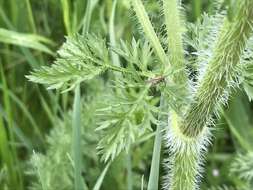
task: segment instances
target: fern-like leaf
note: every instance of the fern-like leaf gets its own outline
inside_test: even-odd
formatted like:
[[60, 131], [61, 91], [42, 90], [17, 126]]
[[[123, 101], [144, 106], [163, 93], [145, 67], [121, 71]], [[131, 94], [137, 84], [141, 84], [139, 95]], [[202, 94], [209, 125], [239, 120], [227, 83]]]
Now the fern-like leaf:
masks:
[[59, 57], [52, 66], [44, 66], [40, 68], [35, 70], [29, 75], [27, 77], [29, 80], [34, 82], [47, 85], [49, 89], [60, 89], [69, 90], [74, 88], [78, 84], [84, 81], [89, 80], [104, 72], [110, 68], [109, 55], [106, 45], [104, 40], [97, 37], [93, 35], [89, 35], [85, 37], [77, 34], [72, 37], [67, 37], [67, 41], [63, 45], [59, 51], [58, 50]]

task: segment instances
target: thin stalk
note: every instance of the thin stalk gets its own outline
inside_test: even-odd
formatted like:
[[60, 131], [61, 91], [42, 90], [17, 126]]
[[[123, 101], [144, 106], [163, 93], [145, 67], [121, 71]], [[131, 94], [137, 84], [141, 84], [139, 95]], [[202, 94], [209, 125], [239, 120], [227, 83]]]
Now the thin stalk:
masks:
[[[163, 118], [160, 113], [158, 120], [161, 122], [157, 125], [157, 126], [154, 145], [152, 157], [151, 167], [148, 184], [147, 190], [158, 190], [159, 182], [159, 174], [160, 162], [160, 158], [162, 142], [163, 136], [162, 138], [163, 123], [162, 125], [163, 119]], [[160, 108], [161, 112], [165, 111], [165, 102], [163, 97], [161, 97], [160, 106]]]
[[0, 150], [1, 160], [2, 160], [4, 165], [6, 165], [8, 172], [8, 178], [10, 179], [10, 183], [14, 186], [12, 187], [17, 187], [17, 185], [15, 173], [14, 167], [13, 156], [11, 150], [13, 149], [10, 149], [8, 140], [6, 128], [5, 128], [2, 115], [0, 113]]
[[195, 21], [201, 16], [202, 6], [202, 1], [200, 0], [193, 0], [192, 3], [192, 8], [194, 15], [193, 21], [194, 20]]
[[[31, 4], [30, 0], [26, 0], [25, 3], [26, 1], [26, 5], [28, 14], [28, 18], [31, 29], [34, 34], [38, 33], [37, 32], [36, 26], [35, 24], [34, 17]], [[39, 59], [41, 64], [43, 64], [43, 57], [41, 53], [39, 53]]]
[[182, 37], [184, 29], [184, 25], [180, 17], [180, 5], [178, 5], [178, 0], [163, 0], [164, 15], [165, 19], [167, 34], [168, 42], [169, 58], [170, 62], [174, 69], [178, 70], [180, 71], [175, 73], [173, 78], [176, 84], [179, 85], [186, 86], [188, 80], [185, 69], [184, 50], [183, 46]]
[[4, 93], [8, 93], [9, 98], [16, 104], [27, 118], [29, 121], [31, 125], [31, 126], [40, 140], [41, 140], [42, 143], [44, 139], [42, 134], [40, 130], [38, 125], [37, 124], [29, 111], [24, 103], [11, 91], [7, 89], [5, 89], [5, 86], [1, 84], [0, 85], [0, 90], [4, 92]]
[[[80, 85], [78, 85], [75, 90], [74, 106], [73, 111], [73, 149], [74, 155], [75, 175], [75, 190], [89, 189], [85, 183], [85, 180], [82, 180], [81, 170], [82, 168], [82, 161], [81, 163], [82, 158], [81, 151], [82, 153], [81, 144], [81, 112], [80, 89]], [[83, 24], [83, 34], [87, 34], [89, 29], [92, 11], [91, 1], [89, 0], [88, 0], [87, 4], [85, 20]]]
[[100, 190], [101, 187], [105, 176], [106, 176], [108, 170], [112, 162], [108, 162], [101, 174], [97, 180], [95, 186], [94, 185], [93, 190]]
[[[25, 57], [32, 68], [37, 68], [39, 65], [39, 63], [29, 49], [23, 48], [24, 47], [19, 47], [21, 51]], [[9, 29], [14, 30], [15, 30], [15, 28], [10, 21], [3, 10], [1, 6], [0, 7], [0, 16]]]
[[73, 129], [72, 127], [73, 132], [72, 139], [72, 148], [74, 164], [74, 178], [75, 190], [80, 190], [87, 189], [87, 188], [86, 184], [83, 183], [82, 176], [82, 159], [81, 136], [81, 109], [80, 90], [80, 86], [78, 85], [75, 90], [74, 104], [73, 111], [73, 119], [72, 123]]
[[89, 30], [86, 30], [90, 28], [90, 23], [93, 11], [99, 0], [88, 0], [87, 2], [85, 14], [84, 14], [83, 18], [78, 27], [78, 29], [82, 28], [82, 34], [84, 34]]
[[[114, 0], [112, 7], [109, 23], [109, 35], [111, 46], [116, 47], [116, 40], [114, 23], [115, 21], [115, 15], [117, 3], [117, 0]], [[131, 147], [125, 157], [126, 161], [127, 177], [127, 189], [129, 190], [133, 190], [132, 170], [132, 168], [131, 151]], [[112, 60], [113, 65], [120, 68], [120, 60], [118, 54], [117, 54], [111, 50], [111, 54]], [[119, 74], [121, 73], [118, 73], [114, 76], [118, 77], [122, 77], [123, 76]], [[118, 91], [115, 92], [118, 93]]]
[[26, 2], [25, 0], [28, 14], [29, 23], [31, 28], [33, 32], [33, 33], [37, 33], [37, 32], [35, 24], [32, 10], [30, 0], [26, 0]]
[[[114, 23], [115, 17], [115, 13], [117, 2], [117, 0], [114, 0], [113, 5], [112, 11], [109, 22], [109, 32], [110, 42], [112, 46], [112, 47], [116, 47], [116, 41], [115, 30]], [[111, 51], [111, 55], [112, 59], [114, 65], [120, 67], [120, 62], [118, 54], [114, 53], [116, 52]]]
[[[18, 160], [17, 152], [16, 148], [13, 144], [15, 143], [15, 136], [13, 128], [13, 111], [11, 108], [10, 98], [8, 92], [8, 88], [6, 79], [3, 71], [3, 67], [1, 65], [0, 69], [1, 73], [1, 77], [3, 88], [3, 100], [7, 118], [6, 119], [8, 128], [9, 140], [8, 144], [10, 151], [11, 157], [12, 157], [10, 161], [15, 165], [9, 165], [9, 168], [11, 177], [10, 182], [11, 187], [14, 188], [19, 187], [23, 189], [23, 184], [21, 172]], [[8, 161], [7, 164], [9, 163]], [[16, 170], [15, 168], [16, 166]]]
[[14, 25], [15, 27], [17, 24], [17, 20], [19, 13], [18, 4], [16, 0], [11, 0], [10, 2], [11, 12], [11, 16], [12, 14], [11, 18], [12, 22]]
[[[63, 13], [63, 20], [66, 32], [68, 36], [72, 36], [73, 35], [71, 19], [70, 18], [70, 9], [69, 0], [61, 0], [62, 9]], [[62, 95], [62, 100], [63, 110], [65, 111], [67, 110], [67, 106], [69, 97], [69, 93], [67, 92]]]
[[71, 35], [72, 33], [70, 18], [70, 10], [69, 1], [67, 0], [61, 0], [63, 14], [63, 18], [66, 31], [68, 35]]
[[127, 173], [127, 190], [133, 190], [133, 186], [132, 173], [132, 167], [131, 152], [131, 148], [130, 148], [128, 153], [126, 155]]
[[147, 37], [154, 49], [162, 63], [167, 64], [168, 64], [167, 66], [169, 66], [167, 59], [167, 57], [163, 48], [157, 36], [150, 20], [143, 4], [141, 0], [131, 0], [133, 8], [135, 12], [140, 24], [141, 24], [143, 30]]
[[92, 13], [92, 9], [91, 9], [92, 7], [91, 0], [87, 0], [87, 4], [85, 14], [83, 25], [82, 34], [84, 34], [88, 33], [88, 31], [90, 27], [90, 22]]
[[[141, 0], [132, 0], [132, 4], [139, 22], [141, 25], [145, 34], [151, 43], [151, 44], [155, 50], [155, 51], [163, 64], [164, 67], [166, 62], [166, 68], [164, 69], [168, 69], [170, 67], [170, 63], [167, 59], [167, 55], [165, 53], [164, 49], [163, 49], [157, 36], [147, 14]], [[160, 156], [161, 142], [161, 133], [160, 135], [161, 126], [159, 125], [157, 129], [154, 148], [153, 153], [150, 175], [148, 185], [148, 190], [158, 189], [159, 173]], [[164, 100], [164, 98], [162, 94], [161, 97], [161, 104]]]

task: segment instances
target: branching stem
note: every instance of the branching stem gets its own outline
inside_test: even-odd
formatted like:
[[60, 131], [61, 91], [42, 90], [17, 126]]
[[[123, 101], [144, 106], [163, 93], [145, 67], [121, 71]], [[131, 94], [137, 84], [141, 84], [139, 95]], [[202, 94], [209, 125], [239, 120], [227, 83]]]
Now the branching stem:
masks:
[[253, 14], [253, 1], [249, 0], [242, 0], [240, 6], [237, 16], [233, 22], [226, 20], [217, 45], [215, 49], [215, 54], [208, 67], [204, 77], [200, 84], [196, 94], [188, 112], [187, 113], [182, 125], [182, 129], [183, 133], [189, 136], [194, 137], [198, 135], [203, 129], [206, 126], [211, 122], [212, 115], [217, 111], [221, 103], [224, 103], [225, 96], [229, 89], [233, 84], [237, 76], [237, 69], [236, 67], [240, 60], [240, 56], [244, 50], [246, 43], [249, 37], [252, 30]]

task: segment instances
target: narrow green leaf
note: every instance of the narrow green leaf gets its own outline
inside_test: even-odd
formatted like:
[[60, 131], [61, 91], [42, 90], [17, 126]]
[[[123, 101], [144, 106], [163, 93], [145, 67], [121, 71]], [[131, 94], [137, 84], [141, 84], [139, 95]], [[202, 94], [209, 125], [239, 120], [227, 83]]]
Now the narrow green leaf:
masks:
[[201, 15], [202, 9], [202, 1], [200, 0], [191, 0], [193, 1], [192, 4], [192, 9], [194, 14], [194, 18], [193, 18], [195, 22]]
[[[117, 4], [117, 0], [115, 0], [113, 3], [113, 5], [111, 14], [109, 24], [109, 30], [110, 42], [112, 47], [116, 47], [116, 43], [115, 28], [114, 26], [115, 14]], [[116, 66], [120, 66], [120, 62], [118, 54], [114, 53], [116, 52], [111, 51], [111, 55], [113, 63]]]
[[[8, 87], [4, 72], [3, 73], [3, 68], [1, 64], [0, 66], [1, 82], [3, 86], [3, 96], [4, 108], [6, 112], [7, 129], [9, 134], [8, 145], [10, 141], [11, 142], [14, 143], [15, 141], [15, 137], [13, 129], [13, 111], [11, 105], [10, 98], [8, 92]], [[9, 170], [11, 176], [10, 181], [13, 186], [11, 187], [15, 187], [19, 186], [23, 187], [22, 182], [20, 170], [20, 168], [17, 155], [16, 148], [14, 145], [9, 145], [10, 154], [12, 160], [10, 166], [8, 161], [7, 163], [9, 166], [8, 170]], [[16, 167], [17, 169], [15, 170], [14, 168]], [[0, 126], [3, 127], [5, 126]]]
[[36, 28], [33, 14], [31, 6], [31, 4], [30, 0], [25, 0], [28, 14], [28, 18], [30, 26], [34, 34], [35, 33], [37, 32]]
[[27, 108], [25, 104], [24, 106], [24, 104], [12, 91], [8, 90], [7, 91], [1, 83], [0, 86], [0, 90], [4, 91], [5, 89], [5, 93], [8, 93], [8, 95], [13, 102], [19, 107], [22, 112], [26, 117], [29, 121], [31, 125], [31, 126], [42, 142], [43, 142], [43, 136], [39, 128], [39, 127], [33, 117], [29, 110]]
[[75, 186], [75, 190], [80, 190], [87, 189], [87, 187], [84, 182], [83, 184], [82, 175], [82, 158], [81, 151], [82, 153], [81, 142], [81, 109], [80, 90], [80, 86], [78, 85], [75, 89], [75, 93], [73, 110], [72, 131], [73, 129], [72, 140], [72, 151], [74, 163], [74, 176]]
[[[20, 126], [17, 125], [17, 123], [13, 122], [13, 129], [12, 127], [13, 132], [17, 138], [19, 144], [20, 141], [22, 145], [27, 148], [27, 150], [31, 153], [34, 149], [34, 148], [31, 142], [27, 136], [25, 136], [25, 135], [21, 129]], [[6, 111], [5, 113], [1, 105], [0, 106], [0, 113], [5, 121], [9, 120], [8, 119], [8, 118]]]
[[126, 155], [126, 159], [127, 175], [127, 189], [129, 190], [133, 190], [133, 179], [132, 164], [131, 151], [131, 147], [130, 147], [127, 154]]
[[66, 31], [68, 35], [72, 35], [73, 34], [71, 26], [70, 17], [70, 11], [69, 0], [61, 0], [63, 15], [63, 19]]
[[8, 170], [8, 174], [11, 182], [15, 184], [16, 178], [14, 168], [12, 153], [10, 148], [9, 145], [6, 128], [5, 128], [2, 115], [0, 112], [0, 156], [4, 166], [5, 165], [6, 165]]
[[[159, 119], [160, 123], [157, 126], [156, 132], [154, 145], [152, 157], [151, 167], [148, 184], [147, 190], [158, 190], [159, 181], [159, 177], [160, 159], [161, 150], [162, 140], [162, 128], [163, 130], [162, 121], [161, 115]], [[161, 111], [166, 111], [164, 110], [165, 104], [165, 102], [163, 97], [161, 97], [160, 106]]]
[[87, 4], [84, 18], [83, 23], [82, 35], [83, 34], [89, 33], [88, 32], [90, 27], [90, 23], [92, 12], [92, 2], [91, 0], [87, 0]]
[[14, 31], [1, 28], [0, 29], [0, 42], [10, 44], [16, 45], [33, 49], [41, 51], [49, 54], [54, 55], [54, 53], [45, 45], [43, 43], [49, 44], [53, 44], [54, 43], [50, 40], [44, 37], [38, 35], [32, 34], [27, 34], [16, 32]]
[[100, 190], [101, 187], [105, 176], [106, 176], [106, 174], [111, 164], [111, 162], [108, 162], [101, 174], [97, 180], [95, 185], [93, 189], [94, 190]]

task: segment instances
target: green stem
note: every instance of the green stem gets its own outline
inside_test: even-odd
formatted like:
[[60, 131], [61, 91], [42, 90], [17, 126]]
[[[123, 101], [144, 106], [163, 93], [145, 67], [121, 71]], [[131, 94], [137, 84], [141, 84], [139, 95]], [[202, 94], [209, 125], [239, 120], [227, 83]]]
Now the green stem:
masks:
[[67, 0], [61, 0], [63, 15], [63, 19], [66, 31], [68, 35], [72, 35], [73, 33], [71, 26], [70, 17], [70, 10], [69, 1]]
[[88, 33], [88, 31], [90, 27], [90, 22], [92, 13], [91, 0], [88, 0], [87, 3], [85, 14], [83, 25], [82, 34], [84, 34]]
[[202, 1], [200, 0], [193, 0], [192, 5], [193, 12], [194, 14], [194, 18], [193, 18], [195, 22], [201, 15], [202, 3]]
[[158, 56], [162, 63], [166, 63], [167, 59], [167, 57], [163, 48], [157, 36], [150, 20], [143, 4], [141, 0], [131, 0], [134, 10], [139, 21], [143, 29], [143, 30]]
[[198, 189], [198, 184], [202, 169], [201, 167], [207, 147], [209, 144], [209, 140], [211, 135], [209, 128], [205, 128], [197, 137], [189, 137], [185, 135], [181, 132], [179, 119], [176, 113], [171, 113], [169, 121], [169, 128], [167, 134], [167, 142], [168, 150], [170, 157], [166, 165], [169, 172], [166, 179], [164, 188], [170, 190], [193, 190]]
[[171, 118], [168, 134], [168, 138], [167, 142], [171, 156], [168, 164], [169, 168], [168, 181], [166, 188], [170, 190], [192, 190], [197, 189], [200, 175], [203, 156], [205, 154], [210, 138], [210, 129], [207, 127], [211, 120], [212, 115], [216, 112], [224, 99], [224, 95], [229, 92], [229, 87], [233, 84], [234, 80], [237, 76], [237, 71], [236, 66], [240, 61], [240, 57], [250, 36], [252, 30], [253, 14], [253, 0], [242, 0], [234, 21], [230, 22], [226, 20], [215, 50], [214, 56], [209, 64], [203, 79], [200, 83], [192, 103], [185, 117], [181, 122], [176, 118], [175, 114]]
[[32, 10], [30, 0], [26, 0], [25, 3], [26, 1], [27, 11], [28, 13], [28, 17], [31, 29], [32, 29], [33, 33], [37, 33], [36, 27], [35, 24]]
[[[109, 26], [109, 32], [110, 42], [112, 47], [116, 47], [116, 39], [114, 26], [115, 14], [116, 7], [117, 3], [117, 0], [114, 0], [113, 5], [112, 12], [110, 17]], [[120, 67], [120, 62], [118, 54], [114, 53], [116, 52], [111, 51], [111, 55], [113, 64], [116, 66]]]
[[127, 166], [127, 189], [129, 190], [133, 190], [133, 184], [132, 177], [133, 179], [132, 172], [132, 166], [131, 153], [131, 149], [130, 147], [129, 151], [126, 156]]
[[[174, 101], [179, 103], [176, 107], [180, 108], [180, 110], [183, 110], [183, 105], [184, 107], [187, 102], [186, 101], [182, 102], [181, 100], [183, 99], [187, 99], [187, 96], [189, 96], [189, 90], [188, 77], [186, 71], [186, 65], [185, 63], [186, 61], [184, 57], [184, 52], [182, 36], [183, 36], [184, 26], [183, 22], [181, 21], [180, 10], [180, 6], [178, 0], [163, 0], [163, 4], [164, 14], [166, 26], [168, 43], [168, 47], [169, 57], [170, 63], [173, 69], [178, 70], [178, 71], [173, 74], [171, 78], [175, 84], [175, 85], [180, 86], [180, 95], [179, 93], [177, 97], [176, 95], [178, 101]], [[165, 68], [165, 73], [167, 73], [168, 68]]]
[[236, 66], [240, 61], [240, 57], [250, 36], [252, 30], [253, 16], [253, 1], [249, 0], [242, 0], [239, 8], [238, 13], [233, 22], [225, 21], [224, 26], [217, 44], [216, 46], [215, 53], [213, 58], [209, 64], [205, 75], [202, 81], [201, 81], [193, 102], [191, 105], [189, 110], [186, 115], [182, 125], [182, 129], [183, 133], [189, 136], [193, 137], [198, 135], [203, 129], [211, 120], [212, 116], [217, 110], [219, 106], [224, 100], [224, 95], [229, 91], [229, 87], [234, 84], [233, 83], [237, 75], [237, 70]]
[[[7, 83], [2, 66], [0, 66], [0, 71], [3, 88], [3, 100], [5, 108], [7, 125], [8, 127], [9, 138], [7, 143], [8, 149], [9, 147], [10, 160], [6, 163], [11, 176], [10, 180], [10, 184], [11, 188], [15, 188], [19, 187], [23, 190], [23, 184], [21, 171], [18, 159], [17, 150], [14, 144], [16, 139], [15, 136], [14, 131], [13, 116], [13, 112], [8, 91], [8, 87]], [[3, 124], [1, 127], [4, 128]]]
[[169, 55], [169, 59], [171, 64], [176, 70], [180, 70], [181, 71], [175, 73], [173, 78], [176, 84], [184, 86], [186, 86], [188, 80], [185, 69], [184, 51], [182, 39], [182, 35], [184, 30], [184, 26], [181, 20], [180, 15], [180, 7], [178, 4], [178, 0], [163, 0], [164, 15], [165, 19], [167, 33], [168, 43]]
[[[159, 181], [159, 177], [160, 159], [161, 150], [162, 140], [162, 131], [163, 127], [162, 122], [164, 121], [163, 117], [160, 116], [163, 114], [160, 114], [158, 119], [161, 123], [160, 122], [157, 126], [155, 138], [154, 147], [152, 157], [151, 167], [148, 184], [147, 190], [158, 190]], [[161, 113], [165, 111], [166, 104], [163, 97], [161, 97], [160, 106]]]
[[80, 86], [78, 85], [75, 90], [74, 104], [73, 109], [73, 119], [72, 124], [73, 128], [72, 144], [72, 149], [74, 164], [74, 174], [75, 190], [80, 190], [87, 189], [87, 186], [83, 183], [82, 176], [81, 171], [82, 173], [82, 159], [81, 136], [81, 109], [80, 90]]

